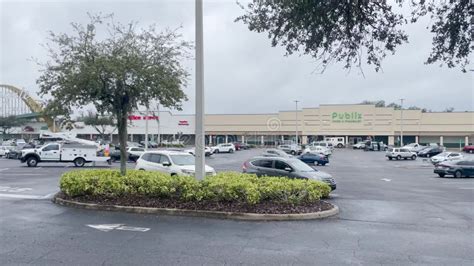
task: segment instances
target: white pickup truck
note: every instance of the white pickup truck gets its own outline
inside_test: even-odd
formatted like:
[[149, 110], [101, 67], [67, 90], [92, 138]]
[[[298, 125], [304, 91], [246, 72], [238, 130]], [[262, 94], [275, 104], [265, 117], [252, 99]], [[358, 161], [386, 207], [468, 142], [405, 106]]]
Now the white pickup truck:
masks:
[[39, 162], [72, 162], [77, 167], [81, 167], [90, 162], [108, 162], [110, 165], [110, 157], [101, 156], [97, 156], [97, 147], [93, 145], [86, 145], [78, 143], [49, 143], [39, 148], [33, 149], [24, 149], [19, 160], [23, 163], [27, 163], [28, 167], [36, 167]]

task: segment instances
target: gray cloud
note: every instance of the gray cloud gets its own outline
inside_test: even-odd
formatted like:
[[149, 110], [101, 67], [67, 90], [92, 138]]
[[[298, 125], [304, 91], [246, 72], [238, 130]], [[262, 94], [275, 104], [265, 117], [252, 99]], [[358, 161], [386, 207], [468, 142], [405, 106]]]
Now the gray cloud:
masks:
[[[234, 1], [205, 1], [204, 9], [206, 113], [264, 113], [293, 109], [293, 99], [301, 100], [301, 107], [312, 107], [329, 103], [356, 103], [361, 101], [382, 99], [389, 103], [400, 98], [406, 98], [406, 104], [438, 110], [453, 106], [457, 111], [474, 110], [472, 73], [463, 73], [456, 69], [423, 64], [431, 48], [431, 34], [425, 29], [430, 20], [424, 19], [417, 24], [405, 26], [410, 38], [410, 43], [399, 48], [395, 56], [389, 55], [383, 63], [383, 72], [376, 73], [371, 66], [364, 66], [364, 78], [356, 68], [348, 73], [338, 64], [334, 64], [322, 74], [314, 73], [317, 63], [311, 57], [294, 55], [285, 58], [284, 49], [271, 47], [265, 33], [260, 34], [248, 31], [245, 25], [233, 22], [242, 12]], [[30, 1], [26, 2], [0, 1], [1, 14], [0, 82], [27, 88], [32, 93], [39, 91], [35, 81], [39, 74], [37, 65], [27, 59], [33, 57], [42, 61], [46, 60], [46, 51], [38, 44], [46, 42], [48, 29], [57, 32], [71, 32], [70, 22], [87, 22], [87, 12], [115, 13], [115, 19], [124, 23], [134, 20], [145, 26], [154, 22], [161, 27], [176, 28], [180, 25], [185, 39], [194, 41], [194, 1], [68, 1]], [[183, 105], [185, 113], [194, 113], [194, 61], [189, 61], [184, 64], [192, 75], [188, 86], [185, 90], [191, 100]]]

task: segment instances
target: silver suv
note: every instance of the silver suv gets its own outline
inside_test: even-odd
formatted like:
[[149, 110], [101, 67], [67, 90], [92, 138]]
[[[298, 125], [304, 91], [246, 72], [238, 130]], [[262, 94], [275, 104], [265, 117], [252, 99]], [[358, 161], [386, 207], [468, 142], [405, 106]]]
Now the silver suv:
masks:
[[310, 179], [321, 181], [326, 183], [330, 186], [332, 190], [336, 190], [336, 182], [330, 174], [317, 170], [307, 165], [307, 164], [296, 158], [270, 157], [263, 157], [255, 157], [247, 161], [243, 165], [243, 172], [246, 173], [256, 174], [258, 176], [277, 176], [293, 178]]
[[389, 160], [395, 159], [397, 160], [406, 159], [404, 160], [409, 159], [415, 160], [417, 157], [416, 153], [409, 150], [410, 149], [404, 148], [393, 148], [389, 150], [388, 150], [386, 154], [386, 158], [387, 156]]

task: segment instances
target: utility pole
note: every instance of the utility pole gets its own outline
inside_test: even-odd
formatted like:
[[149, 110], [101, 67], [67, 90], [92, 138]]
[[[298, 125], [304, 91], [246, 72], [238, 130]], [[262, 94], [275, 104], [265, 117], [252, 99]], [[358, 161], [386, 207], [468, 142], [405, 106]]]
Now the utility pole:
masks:
[[403, 147], [404, 146], [403, 137], [403, 101], [406, 99], [402, 98], [400, 100], [401, 104], [400, 109], [401, 113], [400, 126], [400, 147]]
[[160, 112], [160, 104], [158, 101], [157, 106], [158, 119], [157, 117], [158, 132], [157, 141], [158, 145], [162, 144], [161, 143], [160, 126], [160, 121], [161, 117]]
[[149, 109], [147, 105], [145, 115], [145, 151], [149, 150], [148, 149], [148, 127], [149, 113]]
[[204, 113], [204, 65], [203, 61], [204, 57], [203, 52], [203, 0], [195, 0], [195, 41], [196, 45], [195, 50], [196, 58], [196, 62], [195, 66], [196, 70], [196, 101], [195, 134], [195, 178], [202, 180], [205, 176], [205, 158], [204, 150], [205, 146]]
[[295, 103], [295, 121], [296, 129], [295, 133], [296, 139], [296, 143], [298, 146], [298, 112], [297, 114], [298, 110], [298, 102], [300, 101], [296, 100], [294, 101]]

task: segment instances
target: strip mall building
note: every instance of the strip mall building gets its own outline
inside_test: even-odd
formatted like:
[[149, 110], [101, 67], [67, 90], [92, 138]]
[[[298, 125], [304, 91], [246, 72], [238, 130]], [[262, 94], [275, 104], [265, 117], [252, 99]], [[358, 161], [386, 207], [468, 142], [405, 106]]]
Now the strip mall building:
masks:
[[[206, 142], [214, 144], [235, 141], [239, 141], [254, 144], [273, 145], [282, 141], [294, 139], [297, 130], [300, 142], [304, 144], [327, 137], [344, 137], [347, 143], [353, 143], [368, 137], [392, 145], [399, 143], [401, 131], [403, 130], [404, 143], [418, 142], [423, 144], [430, 143], [438, 143], [448, 147], [457, 147], [474, 142], [474, 112], [434, 112], [424, 113], [419, 110], [395, 110], [391, 108], [357, 104], [353, 105], [333, 104], [335, 105], [321, 105], [316, 108], [304, 108], [298, 111], [281, 111], [277, 113], [261, 114], [208, 114], [205, 118]], [[163, 141], [181, 140], [187, 144], [193, 144], [195, 138], [194, 134], [195, 120], [194, 115], [174, 114], [162, 111], [151, 116], [148, 120], [148, 130], [150, 139], [157, 140], [158, 136]], [[130, 117], [130, 125], [128, 129], [130, 141], [141, 141], [145, 139], [146, 118], [143, 114], [137, 113]], [[97, 132], [91, 127], [77, 124], [76, 128], [72, 131], [84, 138], [97, 138]], [[110, 128], [106, 133], [116, 142], [118, 138], [116, 130]]]

